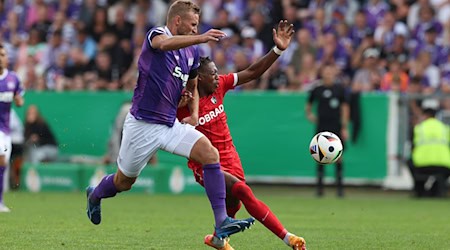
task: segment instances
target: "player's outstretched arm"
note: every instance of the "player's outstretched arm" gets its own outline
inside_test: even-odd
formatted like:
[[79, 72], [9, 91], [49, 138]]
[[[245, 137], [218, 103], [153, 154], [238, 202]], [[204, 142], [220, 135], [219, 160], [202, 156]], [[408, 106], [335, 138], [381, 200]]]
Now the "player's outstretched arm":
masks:
[[227, 35], [223, 32], [216, 29], [211, 29], [206, 32], [200, 35], [178, 35], [170, 37], [164, 34], [159, 35], [154, 37], [151, 42], [153, 49], [159, 49], [165, 51], [175, 50], [187, 47], [198, 44], [205, 43], [211, 41], [218, 41]]
[[274, 63], [281, 54], [288, 46], [294, 33], [294, 29], [293, 24], [289, 24], [286, 20], [281, 20], [278, 25], [277, 29], [273, 29], [273, 39], [276, 45], [275, 47], [264, 56], [244, 70], [237, 73], [238, 77], [238, 81], [237, 85], [243, 84], [258, 78]]

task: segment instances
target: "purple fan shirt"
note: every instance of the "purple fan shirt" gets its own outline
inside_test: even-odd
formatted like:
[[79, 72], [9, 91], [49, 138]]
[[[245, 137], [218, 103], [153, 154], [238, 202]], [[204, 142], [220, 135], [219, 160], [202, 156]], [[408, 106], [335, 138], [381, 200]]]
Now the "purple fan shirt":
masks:
[[0, 76], [0, 131], [6, 134], [10, 134], [10, 117], [11, 105], [14, 99], [14, 96], [18, 94], [22, 95], [24, 92], [19, 80], [15, 73], [5, 69]]
[[156, 27], [151, 29], [147, 34], [147, 38], [142, 46], [142, 51], [138, 61], [139, 74], [136, 87], [134, 93], [130, 112], [136, 119], [145, 121], [149, 123], [163, 124], [172, 127], [176, 118], [178, 104], [180, 100], [182, 91], [186, 85], [189, 78], [189, 73], [199, 67], [199, 54], [198, 45], [171, 51], [162, 51], [151, 47], [151, 40], [156, 36], [164, 34], [170, 37], [173, 36], [167, 27]]

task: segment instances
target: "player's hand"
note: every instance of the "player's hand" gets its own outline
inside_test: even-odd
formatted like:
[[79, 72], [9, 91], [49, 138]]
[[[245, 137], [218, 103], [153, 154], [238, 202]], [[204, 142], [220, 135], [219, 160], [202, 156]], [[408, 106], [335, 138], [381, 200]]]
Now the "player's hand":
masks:
[[311, 113], [307, 114], [307, 119], [311, 122], [315, 124], [316, 122], [317, 124], [317, 119], [315, 115]]
[[180, 108], [186, 106], [193, 98], [193, 94], [189, 91], [187, 90], [183, 90], [181, 96], [180, 103], [179, 101], [178, 108]]
[[341, 129], [341, 138], [344, 142], [345, 141], [348, 139], [348, 129], [345, 127]]
[[189, 124], [193, 126], [198, 126], [198, 117], [189, 116], [184, 118], [181, 121], [182, 124]]
[[294, 33], [294, 28], [293, 24], [289, 24], [286, 20], [281, 20], [278, 25], [277, 29], [273, 29], [273, 38], [274, 42], [278, 49], [283, 50], [284, 50], [288, 47], [292, 37]]
[[215, 29], [211, 29], [206, 32], [200, 35], [202, 43], [205, 43], [211, 41], [219, 41], [220, 39], [225, 37], [226, 35], [223, 31]]

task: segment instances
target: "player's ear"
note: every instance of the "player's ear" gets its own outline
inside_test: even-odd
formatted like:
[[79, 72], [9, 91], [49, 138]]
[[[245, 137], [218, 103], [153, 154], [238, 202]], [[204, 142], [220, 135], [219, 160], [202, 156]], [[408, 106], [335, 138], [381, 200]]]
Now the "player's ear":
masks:
[[177, 26], [181, 24], [181, 16], [180, 15], [176, 15], [174, 19], [175, 21], [175, 23]]

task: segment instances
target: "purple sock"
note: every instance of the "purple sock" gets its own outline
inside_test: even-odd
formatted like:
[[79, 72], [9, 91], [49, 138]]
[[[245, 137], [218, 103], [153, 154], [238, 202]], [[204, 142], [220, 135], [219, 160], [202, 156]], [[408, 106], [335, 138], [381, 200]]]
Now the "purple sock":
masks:
[[6, 167], [4, 166], [0, 166], [0, 203], [4, 202], [3, 201], [3, 193], [4, 177], [4, 173], [6, 169]]
[[118, 192], [114, 184], [114, 178], [115, 174], [112, 174], [105, 176], [97, 186], [91, 195], [90, 200], [93, 202], [100, 202], [101, 199], [104, 198], [114, 197]]
[[220, 169], [220, 163], [216, 163], [214, 164], [207, 164], [203, 166], [204, 179], [203, 179], [205, 190], [210, 201], [214, 214], [215, 219], [216, 227], [220, 226], [222, 222], [226, 219], [227, 215], [226, 212], [225, 199], [226, 195], [225, 182], [224, 175]]

